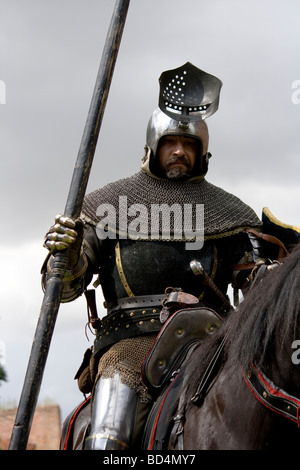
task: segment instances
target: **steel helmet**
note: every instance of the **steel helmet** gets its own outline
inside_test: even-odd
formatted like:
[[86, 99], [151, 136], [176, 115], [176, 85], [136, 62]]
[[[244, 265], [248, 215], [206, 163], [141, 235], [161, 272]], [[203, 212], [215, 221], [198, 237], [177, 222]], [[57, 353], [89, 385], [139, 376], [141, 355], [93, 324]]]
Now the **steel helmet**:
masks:
[[198, 167], [196, 171], [202, 175], [206, 173], [209, 155], [208, 151], [209, 135], [207, 126], [204, 120], [215, 112], [218, 108], [220, 91], [222, 86], [222, 82], [218, 78], [199, 69], [189, 62], [178, 68], [163, 72], [159, 79], [160, 86], [159, 103], [159, 107], [153, 113], [148, 123], [146, 137], [146, 152], [142, 168], [146, 168], [155, 173], [155, 159], [160, 139], [165, 136], [170, 135], [176, 135], [196, 138], [201, 143]]

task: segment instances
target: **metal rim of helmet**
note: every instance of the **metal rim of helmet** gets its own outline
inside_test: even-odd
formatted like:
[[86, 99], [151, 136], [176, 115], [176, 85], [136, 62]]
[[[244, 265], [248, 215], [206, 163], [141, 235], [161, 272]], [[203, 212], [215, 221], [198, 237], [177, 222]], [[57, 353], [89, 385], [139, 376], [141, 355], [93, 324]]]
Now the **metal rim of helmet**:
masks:
[[147, 127], [146, 144], [151, 150], [155, 158], [157, 150], [161, 138], [168, 135], [174, 135], [192, 137], [200, 141], [202, 148], [202, 155], [204, 155], [208, 152], [209, 136], [208, 129], [206, 124], [203, 120], [187, 122], [183, 122], [177, 121], [169, 117], [158, 108], [153, 113], [150, 119]]

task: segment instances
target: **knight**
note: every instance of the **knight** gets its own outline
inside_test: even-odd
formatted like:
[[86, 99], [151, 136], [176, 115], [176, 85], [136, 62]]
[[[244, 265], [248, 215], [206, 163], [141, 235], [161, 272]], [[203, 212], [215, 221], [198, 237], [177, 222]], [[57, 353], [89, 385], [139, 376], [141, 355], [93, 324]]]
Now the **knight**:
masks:
[[[101, 286], [107, 311], [102, 320], [92, 315], [92, 323], [96, 335], [93, 348], [88, 357], [88, 367], [82, 366], [77, 376], [80, 382], [83, 370], [88, 370], [88, 378], [80, 386], [83, 393], [92, 392], [92, 411], [89, 429], [84, 442], [84, 449], [117, 450], [139, 448], [143, 427], [154, 398], [141, 377], [141, 365], [166, 319], [172, 312], [173, 300], [189, 305], [205, 305], [224, 316], [230, 315], [227, 288], [232, 282], [236, 289], [244, 289], [248, 286], [250, 274], [254, 267], [268, 258], [264, 251], [267, 241], [257, 235], [262, 232], [262, 223], [253, 210], [238, 198], [209, 182], [206, 178], [210, 156], [209, 149], [209, 135], [206, 119], [217, 110], [222, 82], [216, 77], [201, 70], [188, 62], [182, 66], [162, 73], [160, 80], [159, 107], [153, 112], [147, 127], [145, 152], [140, 169], [133, 175], [111, 183], [88, 194], [85, 198], [80, 219], [74, 220], [59, 215], [45, 236], [45, 245], [49, 251], [43, 270], [43, 284], [52, 272], [53, 255], [59, 250], [69, 249], [69, 266], [64, 278], [63, 302], [71, 302], [84, 293], [91, 295], [88, 287], [96, 275], [94, 286]], [[205, 275], [196, 277], [190, 264], [196, 261], [200, 265]]]

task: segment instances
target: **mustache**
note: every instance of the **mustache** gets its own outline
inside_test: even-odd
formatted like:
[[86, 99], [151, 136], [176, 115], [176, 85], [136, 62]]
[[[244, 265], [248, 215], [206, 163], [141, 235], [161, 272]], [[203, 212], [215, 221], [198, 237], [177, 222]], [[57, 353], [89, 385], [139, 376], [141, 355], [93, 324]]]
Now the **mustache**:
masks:
[[175, 157], [171, 157], [165, 162], [164, 167], [167, 168], [172, 165], [178, 163], [184, 164], [189, 170], [191, 166], [189, 160], [184, 156], [180, 157], [174, 156]]

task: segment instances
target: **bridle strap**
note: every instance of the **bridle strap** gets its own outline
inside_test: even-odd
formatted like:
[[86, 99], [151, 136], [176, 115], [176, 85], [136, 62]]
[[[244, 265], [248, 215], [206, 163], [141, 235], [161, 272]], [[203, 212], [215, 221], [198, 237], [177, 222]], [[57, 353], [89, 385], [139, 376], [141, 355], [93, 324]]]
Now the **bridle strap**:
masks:
[[250, 389], [258, 400], [265, 406], [275, 412], [276, 412], [298, 424], [300, 428], [300, 421], [299, 417], [300, 413], [300, 399], [290, 395], [278, 387], [264, 374], [253, 365], [255, 364], [250, 364], [246, 372], [243, 371], [243, 375], [246, 382]]

